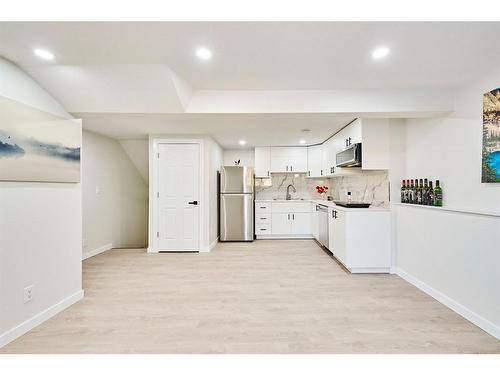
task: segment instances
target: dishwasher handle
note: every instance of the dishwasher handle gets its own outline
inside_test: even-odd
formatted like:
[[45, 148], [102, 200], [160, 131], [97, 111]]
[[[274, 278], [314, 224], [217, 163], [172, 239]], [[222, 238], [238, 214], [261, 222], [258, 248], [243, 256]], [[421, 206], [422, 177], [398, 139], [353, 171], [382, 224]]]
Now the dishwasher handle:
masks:
[[328, 207], [320, 204], [317, 204], [316, 207], [316, 211], [323, 212], [328, 212]]

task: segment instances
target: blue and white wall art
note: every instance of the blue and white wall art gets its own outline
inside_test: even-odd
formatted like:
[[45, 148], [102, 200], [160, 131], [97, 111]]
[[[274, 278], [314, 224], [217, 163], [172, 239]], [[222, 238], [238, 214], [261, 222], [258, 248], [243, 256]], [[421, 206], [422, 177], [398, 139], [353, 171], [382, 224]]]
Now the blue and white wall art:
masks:
[[9, 181], [73, 182], [80, 182], [80, 176], [81, 123], [77, 120], [60, 119], [19, 103], [3, 98], [0, 102], [0, 180]]

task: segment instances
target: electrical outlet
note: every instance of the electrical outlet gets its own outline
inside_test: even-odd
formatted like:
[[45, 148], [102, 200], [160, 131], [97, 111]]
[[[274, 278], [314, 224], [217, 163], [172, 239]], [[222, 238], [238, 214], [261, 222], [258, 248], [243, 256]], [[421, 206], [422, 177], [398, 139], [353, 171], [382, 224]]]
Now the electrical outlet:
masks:
[[33, 298], [33, 291], [34, 285], [31, 285], [24, 288], [24, 296], [23, 300], [25, 304], [26, 303], [30, 302]]

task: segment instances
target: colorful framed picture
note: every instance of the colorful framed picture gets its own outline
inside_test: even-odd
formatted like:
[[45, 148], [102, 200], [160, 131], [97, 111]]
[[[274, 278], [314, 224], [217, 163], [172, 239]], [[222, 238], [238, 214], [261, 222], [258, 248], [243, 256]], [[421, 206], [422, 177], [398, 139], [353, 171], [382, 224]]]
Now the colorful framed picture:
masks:
[[482, 183], [500, 182], [500, 87], [499, 87], [483, 95], [483, 135], [482, 158]]

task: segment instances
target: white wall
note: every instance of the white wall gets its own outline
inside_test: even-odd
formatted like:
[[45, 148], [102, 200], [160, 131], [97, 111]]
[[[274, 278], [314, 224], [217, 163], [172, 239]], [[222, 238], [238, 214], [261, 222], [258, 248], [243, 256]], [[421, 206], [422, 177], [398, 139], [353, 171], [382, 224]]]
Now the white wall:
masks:
[[147, 139], [132, 139], [128, 140], [120, 140], [119, 142], [133, 163], [136, 167], [146, 183], [149, 184], [149, 168], [148, 170], [149, 162], [149, 144]]
[[147, 247], [148, 191], [146, 183], [118, 141], [92, 132], [83, 131], [82, 164], [82, 184], [84, 257], [101, 249], [113, 247]]
[[[83, 297], [81, 278], [81, 184], [67, 183], [46, 183], [0, 182], [0, 346], [4, 345]], [[0, 95], [4, 96], [58, 116], [69, 117], [58, 103], [35, 82], [14, 65], [0, 58]], [[32, 302], [23, 303], [24, 287], [34, 285]]]
[[[498, 86], [500, 79], [500, 70], [483, 77], [472, 86], [456, 91], [456, 111], [449, 116], [435, 119], [412, 119], [406, 121], [405, 153], [404, 176], [399, 178], [422, 178], [439, 179], [444, 189], [444, 207], [462, 209], [479, 212], [475, 214], [405, 206], [395, 207], [394, 214], [397, 247], [396, 262], [398, 273], [414, 284], [422, 288], [490, 333], [500, 338], [500, 295], [498, 291], [500, 263], [500, 184], [482, 184], [481, 177], [482, 98], [484, 93]], [[491, 212], [498, 215], [480, 215], [481, 210]], [[401, 181], [394, 182], [399, 189]], [[399, 195], [392, 200], [399, 201]]]
[[242, 149], [223, 149], [223, 160], [224, 166], [235, 166], [234, 162], [237, 160], [240, 160], [240, 166], [249, 166], [253, 167], [254, 165], [255, 154], [254, 150]]

